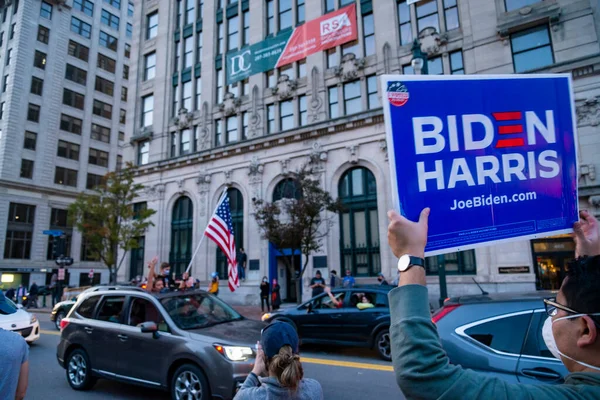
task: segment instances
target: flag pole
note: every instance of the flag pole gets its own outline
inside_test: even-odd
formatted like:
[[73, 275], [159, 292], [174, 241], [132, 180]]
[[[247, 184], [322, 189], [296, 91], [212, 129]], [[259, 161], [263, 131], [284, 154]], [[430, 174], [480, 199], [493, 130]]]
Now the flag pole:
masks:
[[[189, 272], [192, 266], [194, 260], [199, 250], [204, 238], [204, 232], [206, 231], [206, 227], [205, 229], [202, 233], [200, 240], [193, 254], [191, 259], [185, 272], [189, 274]], [[219, 199], [215, 208], [215, 209], [211, 215], [211, 219], [215, 213], [219, 205], [223, 199], [227, 194], [228, 187], [225, 187], [223, 192]]]

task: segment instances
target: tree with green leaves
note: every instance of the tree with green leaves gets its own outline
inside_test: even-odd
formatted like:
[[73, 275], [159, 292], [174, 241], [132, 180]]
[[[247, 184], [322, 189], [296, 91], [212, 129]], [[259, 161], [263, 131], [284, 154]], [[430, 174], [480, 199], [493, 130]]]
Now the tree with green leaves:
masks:
[[[289, 273], [296, 282], [296, 293], [297, 303], [301, 302], [301, 288], [302, 278], [307, 267], [310, 254], [321, 249], [323, 239], [328, 236], [335, 214], [343, 209], [340, 200], [334, 200], [330, 194], [322, 188], [318, 180], [314, 178], [313, 170], [304, 165], [299, 171], [290, 173], [287, 178], [290, 182], [293, 189], [284, 195], [282, 199], [274, 202], [268, 202], [258, 199], [253, 199], [255, 219], [261, 231], [261, 237], [271, 243], [279, 253], [283, 255], [285, 250], [292, 250], [292, 256], [283, 258]], [[293, 256], [299, 250], [304, 259], [299, 274], [297, 274]]]
[[[134, 168], [131, 164], [127, 164], [126, 168], [120, 171], [112, 172], [105, 175], [101, 183], [92, 190], [79, 194], [75, 202], [69, 206], [69, 221], [77, 230], [81, 232], [89, 255], [103, 262], [109, 270], [111, 284], [116, 283], [118, 272], [126, 256], [127, 252], [139, 246], [137, 238], [144, 235], [148, 227], [154, 225], [149, 219], [156, 211], [143, 207], [134, 207], [134, 203], [140, 192], [144, 189], [143, 185], [134, 183]], [[123, 255], [119, 258], [119, 250]]]

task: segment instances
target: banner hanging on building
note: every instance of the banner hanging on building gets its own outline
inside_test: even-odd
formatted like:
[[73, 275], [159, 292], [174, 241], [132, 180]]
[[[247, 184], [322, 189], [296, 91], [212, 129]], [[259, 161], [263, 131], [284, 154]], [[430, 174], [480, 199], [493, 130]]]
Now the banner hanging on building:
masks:
[[358, 35], [356, 11], [356, 3], [308, 22], [294, 29], [250, 46], [246, 48], [226, 55], [226, 84], [229, 85], [247, 78], [252, 75], [268, 71], [303, 59], [312, 54], [332, 48], [357, 39]]
[[578, 220], [576, 123], [570, 74], [549, 75], [459, 76], [388, 75], [382, 77], [382, 92], [392, 180], [393, 194], [402, 214], [417, 221], [422, 208], [431, 207], [426, 255], [433, 255], [464, 250], [499, 242], [529, 239], [571, 232], [573, 223]]

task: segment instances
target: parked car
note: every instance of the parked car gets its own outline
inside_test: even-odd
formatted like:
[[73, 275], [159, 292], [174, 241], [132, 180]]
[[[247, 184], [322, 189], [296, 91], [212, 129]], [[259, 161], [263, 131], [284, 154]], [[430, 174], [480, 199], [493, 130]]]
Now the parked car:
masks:
[[542, 299], [556, 297], [556, 292], [541, 291], [528, 294], [505, 293], [463, 296], [452, 298], [446, 301], [443, 307], [434, 314], [432, 319], [437, 325], [443, 346], [447, 353], [451, 363], [499, 377], [510, 382], [541, 384], [552, 384], [561, 383], [568, 372], [560, 360], [554, 358], [546, 346], [542, 336], [542, 328], [547, 316]]
[[28, 344], [31, 344], [40, 338], [40, 326], [37, 317], [33, 314], [26, 311], [22, 305], [18, 305], [8, 298], [6, 300], [15, 310], [15, 312], [7, 315], [0, 314], [0, 329], [9, 330], [19, 333], [24, 338]]
[[80, 295], [76, 304], [61, 322], [61, 337], [57, 350], [58, 363], [66, 370], [66, 379], [74, 390], [86, 390], [92, 387], [98, 378], [103, 378], [156, 388], [170, 390], [172, 399], [231, 399], [251, 371], [256, 355], [254, 347], [265, 324], [260, 322], [246, 319], [221, 300], [203, 291], [172, 292], [155, 296], [144, 291], [118, 289], [90, 292]]
[[[77, 296], [72, 299], [67, 300], [56, 303], [51, 312], [50, 319], [54, 324], [57, 330], [60, 330], [60, 322], [69, 312], [73, 306], [76, 302], [79, 296]], [[109, 286], [105, 285], [101, 285], [93, 287], [84, 290], [81, 294], [93, 292], [100, 290], [116, 290], [123, 289], [142, 290], [132, 286], [124, 285]]]
[[[391, 361], [391, 353], [389, 329], [390, 323], [390, 312], [387, 294], [394, 286], [382, 285], [380, 286], [370, 286], [356, 287], [349, 289], [342, 288], [332, 290], [332, 294], [339, 300], [343, 301], [343, 307], [337, 309], [326, 293], [319, 295], [299, 306], [263, 315], [263, 320], [269, 323], [276, 320], [282, 320], [292, 324], [296, 329], [303, 345], [308, 343], [346, 346], [375, 348], [382, 359]], [[375, 307], [360, 310], [357, 306], [363, 293]]]

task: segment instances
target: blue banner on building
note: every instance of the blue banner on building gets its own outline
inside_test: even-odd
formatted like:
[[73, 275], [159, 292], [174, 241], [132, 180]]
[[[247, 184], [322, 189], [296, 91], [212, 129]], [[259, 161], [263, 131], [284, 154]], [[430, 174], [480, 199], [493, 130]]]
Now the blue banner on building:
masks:
[[387, 75], [382, 78], [382, 90], [394, 199], [402, 214], [415, 221], [424, 207], [431, 207], [427, 256], [469, 249], [486, 244], [572, 232], [572, 225], [578, 218], [576, 127], [570, 75], [550, 75], [460, 76]]

